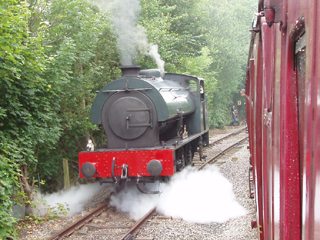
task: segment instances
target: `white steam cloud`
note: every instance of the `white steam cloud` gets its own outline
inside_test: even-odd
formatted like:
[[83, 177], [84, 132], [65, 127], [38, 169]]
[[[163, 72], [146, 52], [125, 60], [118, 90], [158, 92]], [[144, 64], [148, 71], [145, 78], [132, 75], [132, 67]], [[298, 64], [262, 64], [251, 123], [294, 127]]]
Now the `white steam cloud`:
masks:
[[[204, 224], [214, 222], [225, 222], [231, 219], [245, 215], [248, 212], [237, 202], [232, 189], [232, 184], [222, 175], [217, 167], [212, 165], [200, 171], [191, 168], [187, 168], [173, 176], [169, 183], [165, 184], [148, 184], [142, 187], [150, 188], [147, 190], [160, 190], [163, 192], [157, 195], [143, 194], [138, 191], [135, 185], [129, 186], [127, 193], [123, 192], [116, 195], [112, 195], [110, 205], [115, 206], [118, 211], [128, 212], [131, 218], [138, 220], [155, 206], [159, 213], [170, 216], [174, 218], [180, 218], [188, 222]], [[73, 187], [70, 190], [43, 196], [42, 200], [45, 200], [50, 207], [58, 207], [57, 203], [63, 204], [71, 209], [67, 216], [71, 216], [82, 211], [84, 206], [93, 196], [107, 186], [105, 185], [100, 186], [98, 182], [95, 183]], [[42, 206], [38, 206], [39, 214], [46, 214], [46, 209]]]
[[121, 62], [124, 65], [133, 65], [133, 59], [137, 56], [137, 52], [138, 46], [146, 43], [146, 35], [144, 30], [137, 24], [141, 9], [140, 6], [140, 2], [137, 0], [116, 0], [110, 2], [109, 8], [109, 12], [118, 37], [118, 48], [120, 52]]
[[180, 218], [188, 222], [199, 223], [224, 222], [230, 219], [242, 216], [246, 214], [246, 210], [237, 202], [232, 189], [232, 184], [220, 173], [218, 168], [214, 166], [210, 166], [202, 171], [196, 171], [191, 168], [187, 168], [174, 176], [168, 184], [160, 184], [162, 193], [159, 195], [150, 195], [142, 194], [134, 187], [130, 188], [127, 193], [122, 193], [116, 196], [112, 196], [111, 201], [111, 205], [115, 206], [120, 211], [129, 212], [131, 217], [136, 220], [140, 218], [154, 207], [157, 207], [157, 211], [165, 215], [171, 216], [174, 218]]
[[[69, 217], [82, 211], [85, 204], [95, 195], [102, 189], [106, 187], [105, 185], [101, 185], [97, 182], [89, 184], [74, 186], [69, 190], [66, 190], [55, 193], [42, 196], [42, 200], [46, 200], [46, 205], [49, 206], [44, 209], [44, 205], [38, 205], [37, 209], [41, 215], [46, 214], [46, 208], [50, 207], [57, 211], [58, 204], [63, 204], [65, 211], [67, 208], [71, 209], [67, 212]], [[41, 197], [38, 195], [38, 200]]]
[[162, 74], [165, 72], [164, 69], [164, 65], [165, 63], [161, 58], [160, 54], [158, 52], [158, 46], [156, 45], [151, 45], [148, 54], [150, 56], [155, 60], [157, 65], [159, 69]]
[[132, 65], [138, 56], [138, 51], [145, 55], [149, 56], [155, 60], [159, 69], [160, 69], [161, 73], [164, 73], [164, 62], [158, 52], [158, 46], [153, 44], [149, 44], [145, 28], [137, 23], [138, 22], [141, 10], [140, 1], [138, 0], [102, 0], [98, 1], [88, 0], [93, 4], [97, 6], [102, 10], [107, 11], [113, 24], [116, 34], [117, 34], [118, 44], [117, 44], [120, 55], [120, 60], [122, 65]]

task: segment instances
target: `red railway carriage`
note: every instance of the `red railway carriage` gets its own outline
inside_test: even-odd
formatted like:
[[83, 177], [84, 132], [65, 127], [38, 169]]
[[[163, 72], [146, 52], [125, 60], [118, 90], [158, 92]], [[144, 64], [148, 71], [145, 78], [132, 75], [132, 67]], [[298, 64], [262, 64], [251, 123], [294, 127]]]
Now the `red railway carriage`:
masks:
[[257, 222], [253, 222], [259, 229], [261, 239], [285, 239], [290, 240], [303, 239], [307, 240], [320, 239], [320, 0], [260, 0], [258, 6], [258, 13], [253, 25], [247, 70], [246, 97], [247, 117], [251, 158], [250, 158], [254, 187], [252, 194], [256, 198], [257, 214]]

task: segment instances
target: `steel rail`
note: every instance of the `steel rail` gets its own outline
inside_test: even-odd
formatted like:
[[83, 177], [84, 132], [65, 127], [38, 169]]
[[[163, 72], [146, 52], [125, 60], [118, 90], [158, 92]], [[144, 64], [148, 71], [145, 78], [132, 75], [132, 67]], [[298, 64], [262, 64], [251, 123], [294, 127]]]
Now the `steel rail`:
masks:
[[83, 217], [79, 219], [75, 222], [63, 229], [49, 238], [47, 239], [50, 240], [62, 239], [65, 237], [70, 235], [75, 231], [76, 231], [83, 226], [89, 222], [94, 218], [100, 215], [104, 210], [109, 208], [109, 201], [102, 204], [102, 205], [96, 208], [92, 211]]
[[121, 239], [122, 240], [130, 240], [134, 238], [133, 233], [138, 229], [139, 229], [144, 222], [155, 212], [156, 208], [155, 206], [153, 209], [152, 209], [146, 214], [137, 222], [136, 223]]
[[202, 169], [207, 165], [217, 159], [221, 156], [225, 154], [225, 153], [241, 143], [248, 139], [248, 136], [246, 136], [246, 137], [240, 140], [234, 144], [221, 151], [221, 152], [215, 155], [214, 157], [207, 161], [198, 168], [198, 170], [201, 170]]
[[217, 140], [212, 142], [213, 143], [209, 143], [209, 147], [210, 147], [216, 144], [221, 141], [226, 139], [234, 135], [236, 135], [240, 133], [245, 130], [246, 130], [246, 127], [244, 127], [235, 132], [229, 134]]

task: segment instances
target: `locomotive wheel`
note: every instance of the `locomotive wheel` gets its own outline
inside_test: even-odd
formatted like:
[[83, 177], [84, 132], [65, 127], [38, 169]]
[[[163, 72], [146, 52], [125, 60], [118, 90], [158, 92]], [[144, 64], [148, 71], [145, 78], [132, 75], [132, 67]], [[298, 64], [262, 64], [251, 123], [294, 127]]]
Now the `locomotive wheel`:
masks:
[[185, 154], [183, 146], [182, 148], [178, 149], [176, 153], [177, 154], [176, 156], [177, 162], [176, 160], [177, 164], [177, 171], [182, 171], [182, 170], [185, 166], [186, 165], [185, 162]]
[[184, 147], [185, 149], [184, 148], [185, 154], [185, 165], [187, 166], [192, 164], [193, 156], [192, 149], [191, 151], [191, 146], [192, 145], [188, 144]]

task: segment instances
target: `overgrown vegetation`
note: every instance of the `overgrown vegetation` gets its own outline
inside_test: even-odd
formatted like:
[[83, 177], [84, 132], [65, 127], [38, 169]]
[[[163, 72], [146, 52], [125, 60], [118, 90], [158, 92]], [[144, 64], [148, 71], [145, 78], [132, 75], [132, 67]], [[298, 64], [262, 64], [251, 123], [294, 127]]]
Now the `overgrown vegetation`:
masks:
[[[89, 119], [90, 106], [98, 89], [120, 76], [120, 66], [116, 35], [107, 13], [85, 0], [29, 0], [25, 1], [13, 0], [0, 0], [0, 165], [0, 239], [12, 236], [16, 220], [10, 214], [17, 192], [21, 193], [22, 199], [27, 208], [27, 214], [33, 216], [32, 202], [34, 198], [34, 187], [38, 184], [36, 179], [46, 180], [42, 190], [52, 192], [62, 188], [62, 158], [69, 159], [71, 177], [76, 183], [78, 172], [77, 156], [79, 151], [84, 150], [88, 138], [94, 138], [98, 146], [105, 143], [105, 137], [97, 126], [92, 125]], [[205, 78], [210, 110], [210, 123], [212, 127], [222, 127], [231, 121], [230, 107], [243, 85], [245, 75], [246, 57], [249, 40], [249, 30], [252, 14], [255, 9], [256, 0], [140, 0], [141, 10], [139, 22], [146, 30], [149, 42], [158, 45], [162, 59], [166, 62], [165, 71], [191, 74]], [[136, 59], [143, 68], [155, 68], [156, 64], [151, 58], [141, 54]], [[110, 3], [101, 1], [106, 5]]]

